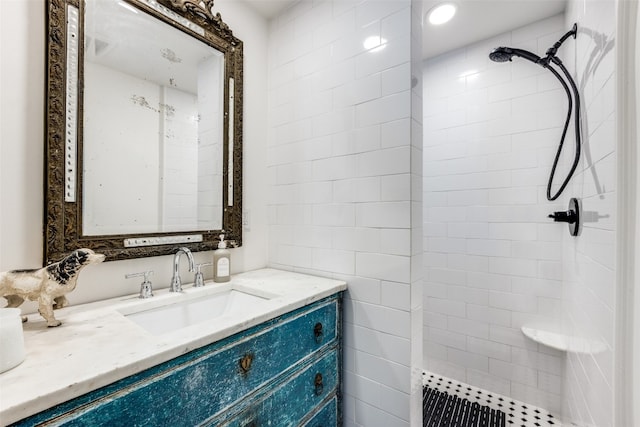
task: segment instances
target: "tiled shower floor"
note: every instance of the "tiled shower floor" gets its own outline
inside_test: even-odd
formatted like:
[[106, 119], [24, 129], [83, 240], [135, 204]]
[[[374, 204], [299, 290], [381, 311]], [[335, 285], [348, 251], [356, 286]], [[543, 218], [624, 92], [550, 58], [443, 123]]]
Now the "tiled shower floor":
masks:
[[[465, 427], [469, 426], [490, 427], [496, 426], [515, 427], [555, 427], [562, 426], [560, 420], [546, 410], [494, 393], [425, 371], [423, 375], [423, 384], [425, 390], [430, 389], [456, 397], [462, 400], [458, 404], [458, 417], [456, 421], [441, 418], [435, 423], [432, 406], [429, 411], [425, 411], [425, 426], [438, 426]], [[485, 417], [480, 417], [472, 423], [463, 423], [471, 417], [460, 417], [463, 407], [471, 407], [475, 402], [485, 408]], [[427, 405], [427, 393], [423, 405]], [[430, 414], [432, 419], [427, 419]], [[435, 418], [439, 417], [436, 413]], [[433, 402], [433, 393], [431, 397]]]

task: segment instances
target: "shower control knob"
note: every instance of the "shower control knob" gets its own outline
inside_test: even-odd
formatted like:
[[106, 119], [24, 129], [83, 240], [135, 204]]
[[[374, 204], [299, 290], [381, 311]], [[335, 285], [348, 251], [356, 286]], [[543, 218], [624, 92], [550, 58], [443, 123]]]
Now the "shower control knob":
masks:
[[578, 236], [580, 232], [580, 217], [581, 205], [579, 200], [575, 198], [572, 198], [569, 203], [568, 210], [564, 211], [557, 211], [552, 213], [547, 216], [552, 219], [556, 222], [563, 222], [568, 223], [570, 234], [573, 236]]
[[567, 211], [557, 211], [553, 213], [548, 215], [549, 218], [553, 218], [555, 223], [556, 222], [566, 222], [570, 224], [572, 224], [576, 222], [576, 215], [575, 211], [571, 210]]

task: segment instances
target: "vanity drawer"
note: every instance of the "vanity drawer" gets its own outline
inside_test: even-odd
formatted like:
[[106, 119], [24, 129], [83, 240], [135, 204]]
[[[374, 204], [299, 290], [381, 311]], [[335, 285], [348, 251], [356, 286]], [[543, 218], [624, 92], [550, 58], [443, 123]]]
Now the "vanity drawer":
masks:
[[[312, 416], [309, 426], [320, 426], [324, 425], [320, 420], [328, 421], [337, 419], [337, 415], [332, 418], [329, 412], [331, 408], [329, 407], [327, 412], [322, 412], [328, 406], [321, 406], [323, 401], [334, 396], [333, 402], [335, 402], [339, 377], [338, 372], [338, 352], [334, 349], [312, 364], [296, 374], [263, 398], [259, 398], [256, 402], [237, 416], [228, 421], [220, 416], [205, 425], [211, 426], [230, 427], [249, 427], [288, 426], [303, 425], [298, 421]], [[333, 424], [326, 424], [326, 427], [334, 427], [338, 424], [334, 421]], [[318, 408], [322, 408], [318, 413], [312, 414]], [[334, 404], [333, 409], [337, 409]]]
[[170, 425], [197, 425], [236, 405], [242, 406], [254, 395], [271, 386], [277, 376], [289, 375], [322, 349], [338, 347], [338, 298], [330, 298], [268, 322], [262, 325], [190, 353], [86, 395], [18, 423], [16, 425], [36, 425], [47, 419], [43, 425], [93, 426], [98, 425], [132, 425], [147, 426]]
[[337, 395], [328, 402], [307, 422], [303, 424], [303, 427], [331, 427], [341, 425], [343, 425], [338, 423], [338, 410]]

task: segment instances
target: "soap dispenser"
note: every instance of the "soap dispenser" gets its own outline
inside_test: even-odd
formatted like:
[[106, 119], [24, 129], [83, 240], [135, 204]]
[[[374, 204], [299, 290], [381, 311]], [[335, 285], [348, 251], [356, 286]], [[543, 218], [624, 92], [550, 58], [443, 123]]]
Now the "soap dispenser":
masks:
[[230, 280], [230, 252], [226, 248], [226, 243], [224, 239], [224, 234], [220, 234], [220, 242], [218, 245], [218, 249], [214, 250], [213, 257], [213, 263], [214, 271], [213, 280], [218, 283], [227, 282]]

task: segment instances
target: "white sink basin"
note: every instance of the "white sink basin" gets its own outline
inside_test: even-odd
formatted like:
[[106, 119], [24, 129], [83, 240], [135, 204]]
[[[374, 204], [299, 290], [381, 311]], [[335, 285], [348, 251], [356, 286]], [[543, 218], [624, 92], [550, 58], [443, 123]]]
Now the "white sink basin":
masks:
[[230, 288], [211, 294], [173, 294], [170, 301], [145, 301], [138, 305], [119, 310], [121, 314], [155, 335], [160, 335], [203, 322], [210, 321], [223, 316], [250, 313], [270, 299], [268, 296], [254, 294], [244, 289]]

